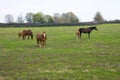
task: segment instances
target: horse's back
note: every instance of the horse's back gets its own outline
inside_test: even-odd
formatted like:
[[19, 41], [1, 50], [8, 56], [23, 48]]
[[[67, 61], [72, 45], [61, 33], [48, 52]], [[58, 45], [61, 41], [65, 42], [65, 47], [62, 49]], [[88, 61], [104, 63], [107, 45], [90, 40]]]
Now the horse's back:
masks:
[[33, 35], [33, 32], [30, 30], [23, 30], [23, 33], [26, 35]]
[[84, 28], [79, 28], [79, 31], [80, 33], [83, 32]]
[[37, 40], [41, 40], [42, 38], [42, 34], [38, 33], [37, 32], [36, 38]]
[[28, 30], [23, 30], [23, 33], [26, 33], [27, 31]]
[[47, 40], [47, 37], [45, 33], [40, 34], [39, 32], [36, 36], [36, 39], [39, 40], [43, 41]]
[[34, 33], [30, 30], [27, 31], [32, 34]]
[[91, 30], [88, 28], [80, 28], [79, 31], [81, 33], [89, 33]]

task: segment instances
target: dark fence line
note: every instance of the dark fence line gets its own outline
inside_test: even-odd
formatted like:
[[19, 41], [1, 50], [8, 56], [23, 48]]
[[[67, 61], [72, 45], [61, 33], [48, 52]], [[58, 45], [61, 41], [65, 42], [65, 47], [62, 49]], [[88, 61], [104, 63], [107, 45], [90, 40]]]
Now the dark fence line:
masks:
[[0, 27], [50, 27], [63, 26], [81, 26], [94, 25], [102, 24], [113, 23], [111, 24], [116, 23], [120, 23], [120, 22], [102, 22], [98, 23], [94, 22], [82, 22], [78, 23], [66, 23], [62, 24], [58, 23], [8, 23], [10, 24], [6, 23], [0, 23]]

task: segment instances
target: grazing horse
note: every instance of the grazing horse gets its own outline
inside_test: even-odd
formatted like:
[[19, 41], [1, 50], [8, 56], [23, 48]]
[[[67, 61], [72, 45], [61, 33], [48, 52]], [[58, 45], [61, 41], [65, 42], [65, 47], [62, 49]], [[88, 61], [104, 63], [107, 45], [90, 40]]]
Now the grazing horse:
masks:
[[93, 27], [84, 28], [80, 28], [79, 30], [79, 34], [80, 32], [78, 39], [80, 37], [81, 38], [82, 33], [88, 33], [88, 38], [90, 38], [90, 34], [92, 31], [93, 30], [99, 30], [95, 27], [97, 26], [93, 26]]
[[47, 37], [46, 32], [41, 33], [43, 34], [39, 34], [39, 33], [36, 35], [37, 45], [41, 47], [44, 47], [42, 46], [46, 45], [46, 43]]
[[19, 38], [25, 34], [23, 32], [19, 32], [18, 35]]
[[26, 36], [28, 36], [28, 40], [29, 40], [29, 36], [31, 36], [32, 41], [33, 39], [33, 32], [30, 30], [23, 30], [23, 34], [22, 37], [23, 35], [23, 40], [25, 40]]

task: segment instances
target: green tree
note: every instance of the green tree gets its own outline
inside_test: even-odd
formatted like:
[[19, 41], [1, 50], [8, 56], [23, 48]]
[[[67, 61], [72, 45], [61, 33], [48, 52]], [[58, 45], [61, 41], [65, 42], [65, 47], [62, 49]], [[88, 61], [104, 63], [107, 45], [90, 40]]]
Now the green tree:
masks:
[[94, 21], [97, 22], [104, 22], [105, 21], [102, 16], [100, 12], [97, 12], [94, 18]]
[[45, 15], [45, 21], [48, 23], [53, 23], [53, 19], [52, 16], [48, 15]]
[[45, 17], [43, 13], [41, 12], [39, 12], [33, 15], [33, 22], [36, 23], [45, 23], [46, 21], [45, 22]]
[[67, 15], [70, 20], [71, 23], [78, 23], [79, 21], [78, 17], [72, 12], [68, 12]]

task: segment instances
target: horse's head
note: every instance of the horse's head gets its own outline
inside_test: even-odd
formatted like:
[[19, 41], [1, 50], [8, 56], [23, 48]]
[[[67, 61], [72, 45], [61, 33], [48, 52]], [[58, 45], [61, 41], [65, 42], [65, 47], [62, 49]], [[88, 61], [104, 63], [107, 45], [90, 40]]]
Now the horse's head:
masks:
[[94, 27], [91, 28], [95, 30], [97, 31], [98, 30], [95, 25]]
[[46, 32], [41, 33], [43, 34], [43, 40], [47, 40], [47, 37]]
[[23, 32], [19, 32], [18, 35], [19, 38], [24, 35]]

